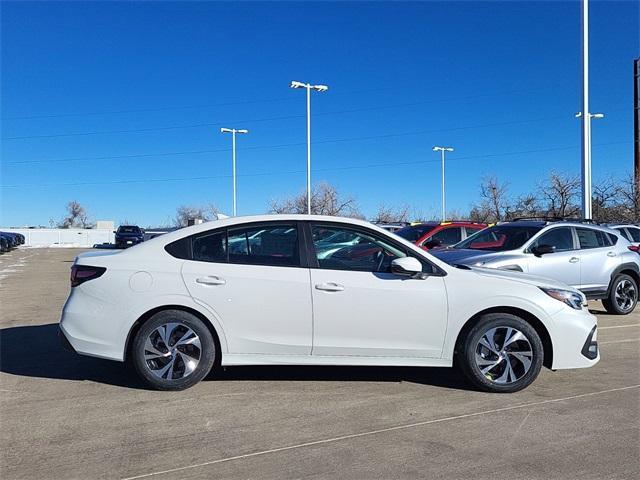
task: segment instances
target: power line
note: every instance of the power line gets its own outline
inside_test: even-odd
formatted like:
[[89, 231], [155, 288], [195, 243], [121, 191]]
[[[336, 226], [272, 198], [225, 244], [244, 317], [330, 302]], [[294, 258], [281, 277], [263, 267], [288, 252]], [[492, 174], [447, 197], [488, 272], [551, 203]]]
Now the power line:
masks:
[[[76, 132], [53, 134], [29, 135], [21, 136], [3, 137], [2, 140], [20, 140], [44, 138], [54, 138], [117, 134], [126, 134], [149, 133], [147, 132], [211, 127], [234, 122], [225, 121], [221, 122], [204, 123], [157, 127], [150, 127], [135, 129], [102, 130], [83, 132]], [[505, 92], [439, 99], [434, 99], [412, 102], [379, 106], [364, 107], [360, 108], [316, 113], [315, 116], [321, 116], [389, 109], [415, 106], [436, 103], [444, 103], [459, 100], [469, 100], [479, 98], [487, 98], [531, 91], [532, 90], [517, 90], [515, 91]], [[286, 116], [252, 119], [237, 120], [235, 123], [245, 123], [272, 121], [301, 118], [305, 115], [290, 115]]]
[[[475, 128], [482, 128], [541, 122], [553, 119], [564, 118], [566, 116], [551, 116], [530, 120], [524, 120], [471, 125], [437, 129], [421, 130], [410, 132], [405, 132], [368, 136], [339, 138], [337, 139], [315, 140], [314, 144], [324, 144], [381, 139], [408, 136], [420, 135], [428, 133], [434, 133], [463, 130]], [[127, 155], [110, 156], [88, 157], [76, 157], [57, 159], [29, 160], [23, 161], [6, 162], [6, 165], [28, 164], [39, 163], [52, 163], [76, 161], [90, 161], [116, 159], [139, 158], [161, 156], [171, 156], [193, 154], [200, 154], [224, 152], [229, 152], [229, 148], [221, 149], [185, 151], [154, 153], [146, 153]], [[283, 148], [307, 145], [303, 142], [291, 143], [244, 147], [243, 150], [256, 150], [276, 148]]]
[[[126, 179], [103, 182], [81, 182], [10, 185], [2, 185], [0, 188], [22, 188], [39, 187], [62, 186], [81, 186], [104, 185], [130, 184], [137, 183], [152, 183], [182, 181], [194, 181], [231, 178], [231, 175], [227, 174], [223, 175], [188, 177], [178, 177], [147, 179]], [[439, 160], [419, 160], [417, 161], [395, 162], [388, 162], [314, 169], [318, 172], [341, 171], [347, 170], [364, 169], [397, 166], [403, 166], [435, 163], [439, 163]], [[492, 153], [458, 157], [450, 157], [454, 161], [483, 158], [490, 158], [504, 156], [514, 156], [523, 154], [540, 153], [577, 149], [579, 145], [556, 147], [508, 152]], [[239, 174], [238, 177], [257, 177], [296, 174], [306, 173], [306, 170], [292, 170], [275, 172], [273, 171], [248, 174]], [[614, 144], [633, 143], [626, 141], [624, 142], [615, 142], [599, 144], [596, 146], [606, 146]]]

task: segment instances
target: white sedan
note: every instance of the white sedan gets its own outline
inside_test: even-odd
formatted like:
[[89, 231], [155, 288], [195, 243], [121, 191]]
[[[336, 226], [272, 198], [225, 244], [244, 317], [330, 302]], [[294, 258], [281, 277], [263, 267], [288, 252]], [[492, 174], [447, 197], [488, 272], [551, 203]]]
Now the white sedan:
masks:
[[[486, 391], [513, 392], [528, 386], [537, 376], [542, 366], [554, 369], [590, 367], [599, 361], [596, 318], [588, 312], [584, 295], [561, 283], [516, 272], [450, 266], [410, 243], [367, 222], [343, 218], [301, 215], [264, 216], [230, 218], [182, 229], [122, 251], [96, 251], [79, 255], [71, 269], [71, 292], [63, 310], [60, 325], [63, 343], [78, 353], [119, 361], [131, 360], [142, 379], [154, 389], [178, 390], [190, 387], [221, 366], [283, 364], [293, 365], [452, 366], [455, 361], [474, 385]], [[353, 240], [346, 245], [339, 234], [335, 250], [326, 245], [333, 234], [345, 233]], [[318, 255], [316, 248], [320, 242], [329, 255]]]

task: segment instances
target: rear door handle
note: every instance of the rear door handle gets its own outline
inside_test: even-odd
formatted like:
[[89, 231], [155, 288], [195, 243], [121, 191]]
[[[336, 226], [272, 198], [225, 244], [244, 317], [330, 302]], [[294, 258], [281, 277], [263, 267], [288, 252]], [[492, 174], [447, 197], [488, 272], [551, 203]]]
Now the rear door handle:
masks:
[[608, 257], [615, 257], [617, 254], [615, 252], [611, 251], [610, 250], [607, 254]]
[[344, 290], [344, 286], [338, 284], [333, 282], [330, 282], [326, 283], [316, 284], [315, 287], [318, 290], [333, 292], [345, 291]]
[[196, 283], [202, 284], [205, 285], [225, 285], [226, 281], [223, 279], [219, 277], [215, 276], [207, 276], [205, 277], [201, 277], [196, 279]]
[[570, 263], [577, 263], [579, 260], [579, 258], [577, 257], [571, 257], [569, 260]]

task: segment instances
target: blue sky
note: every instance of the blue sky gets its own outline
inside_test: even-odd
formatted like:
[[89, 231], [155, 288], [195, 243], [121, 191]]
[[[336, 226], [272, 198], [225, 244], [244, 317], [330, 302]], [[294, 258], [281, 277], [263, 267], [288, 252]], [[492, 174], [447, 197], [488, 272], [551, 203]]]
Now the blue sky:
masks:
[[[146, 226], [166, 222], [180, 205], [214, 203], [224, 212], [231, 212], [230, 137], [219, 133], [220, 126], [250, 129], [238, 142], [238, 214], [265, 213], [271, 200], [302, 192], [306, 180], [305, 93], [287, 88], [291, 80], [328, 84], [329, 92], [313, 95], [313, 181], [328, 181], [356, 198], [364, 214], [373, 215], [380, 204], [408, 205], [428, 215], [440, 212], [440, 167], [432, 146], [440, 143], [456, 147], [447, 164], [447, 207], [464, 212], [477, 198], [481, 177], [496, 174], [515, 194], [530, 190], [552, 170], [580, 174], [580, 122], [572, 117], [580, 108], [580, 2], [506, 2], [338, 3], [149, 3], [2, 3], [1, 143], [2, 225], [44, 224], [63, 215], [66, 202], [75, 199], [85, 205], [93, 219], [131, 220]], [[595, 179], [628, 174], [632, 167], [632, 60], [640, 55], [638, 2], [591, 2], [591, 111], [605, 113], [607, 118], [593, 122], [593, 166]]]

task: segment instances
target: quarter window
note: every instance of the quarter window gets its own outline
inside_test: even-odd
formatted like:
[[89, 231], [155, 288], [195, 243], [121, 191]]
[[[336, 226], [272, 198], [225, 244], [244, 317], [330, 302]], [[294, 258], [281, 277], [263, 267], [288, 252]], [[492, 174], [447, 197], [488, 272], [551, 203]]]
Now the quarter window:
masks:
[[314, 225], [312, 229], [313, 242], [317, 261], [320, 268], [324, 269], [375, 272], [389, 272], [391, 263], [395, 258], [406, 257], [406, 253], [389, 242], [368, 232], [341, 227]]
[[229, 263], [280, 266], [299, 266], [298, 243], [297, 226], [292, 224], [290, 225], [282, 225], [229, 229], [227, 243]]
[[628, 229], [620, 227], [615, 230], [619, 231], [622, 236], [629, 241], [632, 241], [631, 234], [630, 236], [631, 229]]

